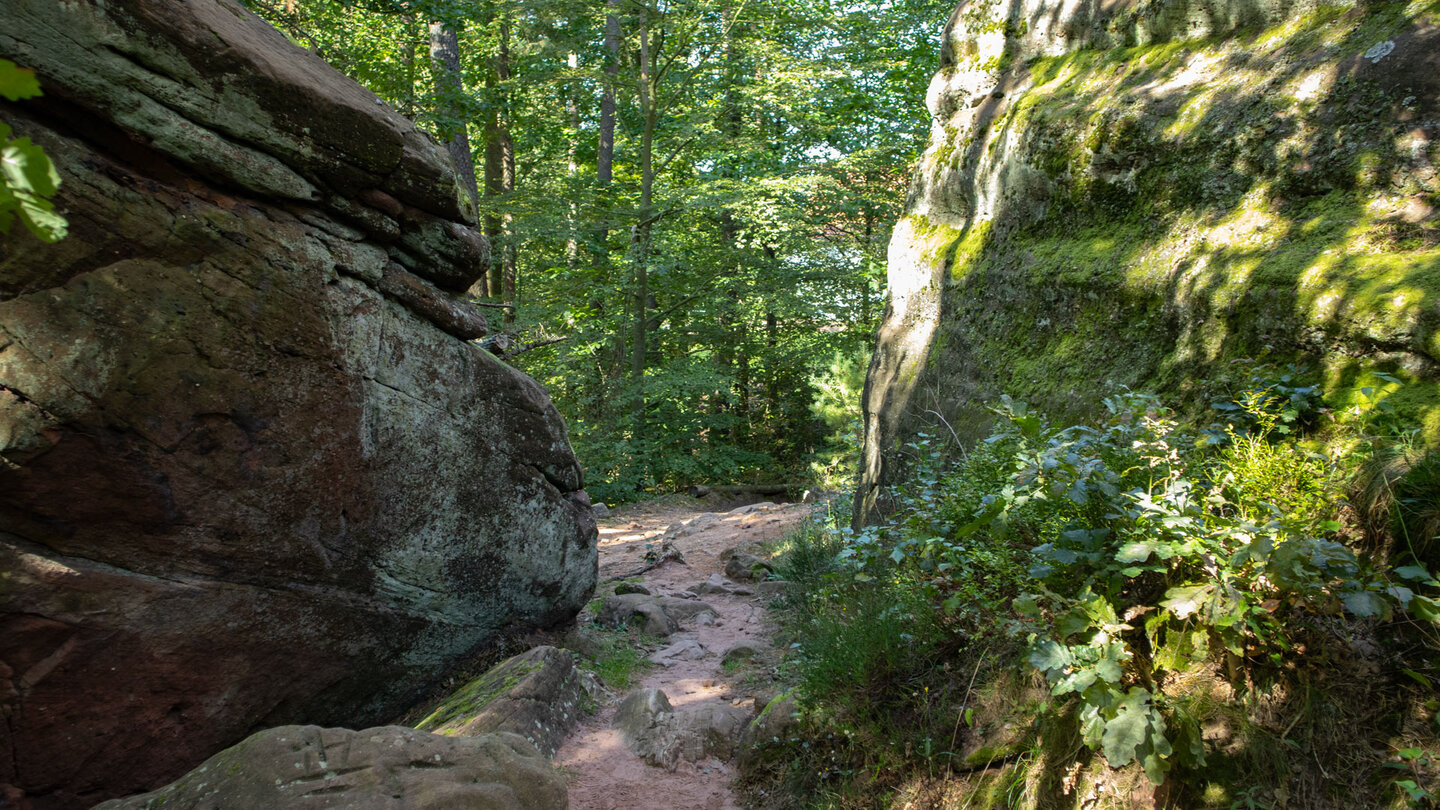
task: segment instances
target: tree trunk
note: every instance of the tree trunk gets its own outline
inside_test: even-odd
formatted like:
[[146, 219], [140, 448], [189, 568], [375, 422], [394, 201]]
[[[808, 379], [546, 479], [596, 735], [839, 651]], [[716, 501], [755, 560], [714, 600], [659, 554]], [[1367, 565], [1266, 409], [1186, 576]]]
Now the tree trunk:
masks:
[[[719, 214], [719, 229], [722, 248], [729, 257], [725, 261], [727, 272], [734, 280], [728, 287], [729, 310], [721, 319], [722, 339], [727, 346], [719, 353], [726, 374], [731, 380], [732, 420], [728, 438], [732, 444], [743, 445], [749, 440], [749, 359], [746, 348], [748, 340], [748, 322], [744, 309], [745, 298], [742, 292], [744, 265], [739, 239], [741, 224], [730, 209], [722, 209]], [[724, 142], [738, 144], [744, 129], [738, 78], [740, 54], [734, 34], [734, 12], [727, 8], [722, 11], [723, 48], [724, 62], [722, 76], [725, 84], [716, 126]], [[740, 171], [733, 165], [724, 162], [719, 168], [720, 175], [732, 179], [738, 178]]]
[[[498, 92], [496, 74], [494, 70], [487, 72], [485, 80], [487, 95], [492, 101], [485, 114], [484, 195], [487, 201], [486, 212], [483, 218], [483, 230], [492, 247], [492, 254], [500, 253], [503, 237], [502, 222], [496, 211], [493, 198], [503, 193], [504, 187], [503, 171], [504, 153], [501, 137], [501, 126], [498, 105], [492, 102]], [[500, 300], [503, 294], [503, 261], [491, 261], [487, 276], [485, 294], [489, 299]]]
[[765, 316], [766, 345], [765, 368], [766, 402], [766, 418], [771, 421], [779, 416], [779, 379], [780, 371], [777, 367], [778, 357], [778, 319], [775, 313], [767, 312]]
[[614, 138], [616, 115], [616, 86], [618, 79], [621, 37], [618, 16], [619, 0], [607, 0], [607, 11], [605, 23], [604, 46], [607, 56], [607, 62], [604, 69], [605, 77], [603, 81], [599, 125], [599, 138], [596, 163], [597, 183], [601, 189], [608, 187], [613, 177]]
[[[510, 28], [508, 20], [502, 20], [499, 27], [500, 38], [497, 57], [496, 72], [500, 86], [500, 109], [498, 113], [498, 132], [501, 156], [501, 194], [509, 195], [514, 192], [516, 183], [514, 147], [509, 129], [510, 113], [508, 81], [510, 77], [509, 52], [509, 38]], [[516, 318], [518, 271], [518, 248], [514, 231], [514, 215], [507, 209], [502, 218], [501, 270], [502, 279], [501, 300], [510, 306], [503, 310], [503, 321], [508, 324], [513, 324]]]
[[[616, 96], [621, 56], [622, 39], [618, 14], [621, 0], [606, 0], [607, 12], [605, 22], [604, 47], [606, 60], [602, 85], [596, 165], [597, 185], [597, 208], [600, 212], [593, 235], [592, 257], [596, 265], [598, 280], [594, 302], [597, 313], [605, 310], [605, 299], [602, 291], [609, 287], [612, 263], [608, 245], [610, 234], [609, 209], [609, 187], [612, 181], [616, 118]], [[625, 340], [623, 331], [616, 329], [609, 353], [609, 372], [614, 379], [622, 376], [625, 362]], [[624, 312], [623, 297], [617, 311]]]
[[[566, 85], [566, 108], [569, 127], [567, 151], [567, 186], [569, 197], [567, 212], [567, 237], [565, 251], [567, 269], [573, 272], [578, 264], [579, 240], [579, 217], [577, 179], [578, 171], [577, 151], [578, 147], [579, 117], [579, 89], [575, 84], [571, 83]], [[567, 67], [572, 81], [578, 73], [578, 53], [570, 52], [567, 56]]]
[[415, 26], [415, 18], [411, 13], [401, 14], [401, 21], [405, 39], [402, 62], [406, 79], [406, 88], [405, 95], [401, 110], [402, 115], [408, 119], [414, 119], [416, 108], [415, 83], [416, 69], [416, 56], [417, 46]]
[[641, 196], [637, 222], [633, 228], [630, 253], [634, 279], [634, 313], [631, 362], [631, 375], [637, 390], [635, 406], [637, 418], [643, 407], [643, 377], [646, 364], [648, 336], [647, 310], [650, 297], [648, 286], [648, 265], [652, 231], [654, 174], [653, 143], [657, 120], [654, 92], [654, 71], [650, 25], [648, 11], [642, 10], [640, 14], [639, 40], [640, 56], [640, 75], [637, 87], [643, 123], [640, 156], [641, 178]]
[[431, 57], [436, 63], [434, 83], [441, 108], [438, 112], [447, 125], [441, 130], [450, 134], [446, 146], [459, 175], [460, 182], [470, 196], [472, 203], [478, 201], [478, 193], [463, 104], [464, 91], [457, 32], [442, 22], [432, 22], [429, 27]]

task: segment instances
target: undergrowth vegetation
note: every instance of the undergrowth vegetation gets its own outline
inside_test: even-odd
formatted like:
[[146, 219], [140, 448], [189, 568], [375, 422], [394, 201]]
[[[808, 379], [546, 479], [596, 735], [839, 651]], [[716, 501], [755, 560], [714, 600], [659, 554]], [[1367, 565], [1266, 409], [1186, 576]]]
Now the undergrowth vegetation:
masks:
[[1292, 373], [1217, 404], [1217, 422], [1198, 428], [1181, 423], [1153, 397], [1129, 393], [1105, 399], [1098, 425], [1061, 425], [1009, 398], [991, 406], [998, 419], [990, 436], [948, 464], [934, 436], [910, 445], [915, 471], [890, 522], [857, 530], [817, 523], [791, 538], [782, 574], [796, 583], [787, 615], [792, 650], [786, 665], [805, 709], [803, 731], [762, 757], [749, 780], [779, 806], [1270, 807], [1429, 806], [1438, 791], [1435, 679], [1440, 677], [1440, 583], [1433, 577], [1437, 463], [1404, 436], [1360, 437], [1343, 459], [1323, 457], [1304, 437], [1327, 414], [1314, 387], [1298, 386]]

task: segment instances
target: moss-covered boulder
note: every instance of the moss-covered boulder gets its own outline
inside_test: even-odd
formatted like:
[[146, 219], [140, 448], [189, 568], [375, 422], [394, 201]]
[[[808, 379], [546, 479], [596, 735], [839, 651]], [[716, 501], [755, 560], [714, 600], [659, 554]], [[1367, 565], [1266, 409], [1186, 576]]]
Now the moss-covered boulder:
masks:
[[886, 484], [907, 466], [901, 448], [921, 430], [969, 442], [989, 429], [985, 402], [1007, 393], [1065, 418], [1085, 418], [1105, 394], [1124, 387], [1152, 390], [1195, 410], [1244, 381], [1251, 361], [1307, 367], [1340, 420], [1367, 418], [1381, 400], [1394, 417], [1419, 424], [1432, 442], [1440, 435], [1440, 298], [1440, 5], [1434, 2], [1296, 3], [1213, 0], [1137, 0], [1100, 4], [1034, 0], [1003, 4], [964, 1], [946, 26], [941, 67], [928, 93], [934, 128], [890, 247], [889, 300], [865, 394], [866, 442], [856, 520], [865, 521], [886, 510]]

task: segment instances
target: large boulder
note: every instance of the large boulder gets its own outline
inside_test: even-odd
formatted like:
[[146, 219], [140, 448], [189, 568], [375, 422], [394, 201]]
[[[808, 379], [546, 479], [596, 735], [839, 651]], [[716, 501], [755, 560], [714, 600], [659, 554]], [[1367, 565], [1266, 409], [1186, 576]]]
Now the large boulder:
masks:
[[305, 726], [285, 726], [261, 732], [219, 753], [177, 781], [151, 793], [105, 802], [94, 810], [222, 810], [227, 809], [314, 810], [565, 810], [568, 806], [565, 778], [520, 736], [508, 733], [454, 738], [398, 727], [380, 727], [356, 731]]
[[119, 0], [105, 4], [11, 0], [0, 5], [0, 56], [36, 70], [46, 96], [0, 107], [0, 119], [45, 148], [64, 179], [57, 202], [71, 225], [68, 239], [46, 246], [17, 227], [0, 239], [0, 718], [0, 796], [27, 795], [37, 808], [84, 806], [110, 796], [155, 788], [260, 727], [293, 722], [363, 727], [393, 716], [448, 668], [511, 626], [555, 624], [583, 607], [596, 579], [596, 529], [563, 423], [541, 387], [469, 341], [486, 331], [481, 313], [456, 295], [485, 271], [487, 248], [443, 148], [369, 94], [229, 0]]
[[1154, 391], [1195, 418], [1206, 418], [1208, 404], [1240, 394], [1258, 357], [1282, 374], [1289, 363], [1310, 370], [1291, 385], [1318, 384], [1341, 420], [1381, 400], [1392, 414], [1440, 442], [1440, 402], [1432, 393], [1440, 371], [1440, 176], [1440, 15], [1415, 4], [1359, 3], [1336, 6], [1285, 0], [1122, 0], [1099, 3], [1027, 0], [1003, 3], [962, 1], [943, 32], [940, 64], [926, 98], [934, 125], [889, 249], [887, 305], [864, 394], [865, 442], [855, 520], [869, 523], [893, 509], [892, 488], [921, 456], [910, 447], [922, 432], [935, 444], [967, 444], [985, 436], [994, 417], [985, 406], [1007, 394], [1060, 418], [1082, 420], [1102, 412], [1101, 398], [1126, 388]]

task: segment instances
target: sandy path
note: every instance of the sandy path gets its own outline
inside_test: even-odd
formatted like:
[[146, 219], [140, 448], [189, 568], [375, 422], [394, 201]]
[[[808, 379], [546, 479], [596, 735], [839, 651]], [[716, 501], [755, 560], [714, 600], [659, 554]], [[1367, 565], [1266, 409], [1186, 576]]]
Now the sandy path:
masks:
[[[625, 748], [611, 722], [621, 695], [616, 695], [598, 713], [580, 724], [556, 755], [554, 763], [570, 775], [570, 810], [740, 810], [729, 786], [736, 773], [733, 764], [711, 759], [694, 763], [682, 760], [674, 772], [645, 764]], [[675, 595], [724, 570], [718, 558], [722, 551], [750, 542], [775, 539], [789, 532], [813, 508], [796, 503], [758, 509], [748, 514], [726, 513], [703, 519], [695, 508], [641, 504], [617, 511], [600, 522], [600, 580], [642, 567], [647, 543], [658, 546], [667, 527], [694, 518], [698, 531], [681, 530], [673, 542], [686, 563], [669, 562], [645, 574], [642, 581], [656, 595]], [[663, 690], [676, 710], [723, 702], [748, 707], [754, 698], [721, 669], [721, 654], [740, 642], [768, 646], [773, 632], [762, 600], [754, 596], [708, 594], [699, 598], [716, 609], [714, 625], [690, 622], [665, 642], [669, 644], [694, 638], [710, 653], [696, 661], [681, 661], [649, 671], [637, 688], [651, 687]], [[614, 586], [601, 586], [602, 593]]]

